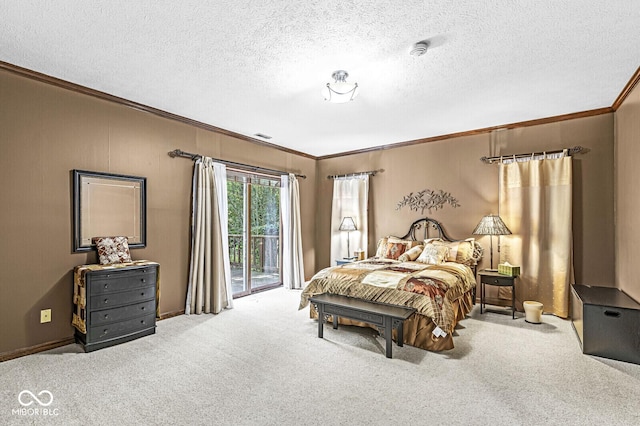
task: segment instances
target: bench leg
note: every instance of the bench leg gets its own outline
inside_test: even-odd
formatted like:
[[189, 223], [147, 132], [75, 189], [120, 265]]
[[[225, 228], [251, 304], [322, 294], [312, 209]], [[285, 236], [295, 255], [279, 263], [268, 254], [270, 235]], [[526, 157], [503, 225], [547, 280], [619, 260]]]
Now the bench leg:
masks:
[[396, 325], [397, 333], [397, 344], [399, 347], [403, 347], [403, 337], [404, 339], [403, 332], [403, 321], [401, 320], [397, 320], [397, 327]]
[[333, 329], [337, 329], [338, 327], [338, 316], [335, 314], [331, 315], [333, 316]]
[[318, 336], [319, 338], [323, 338], [323, 334], [324, 314], [324, 306], [321, 302], [317, 304], [318, 318]]
[[384, 319], [384, 325], [385, 323], [384, 331], [386, 343], [386, 357], [388, 358], [392, 358], [392, 321], [391, 317], [385, 316]]

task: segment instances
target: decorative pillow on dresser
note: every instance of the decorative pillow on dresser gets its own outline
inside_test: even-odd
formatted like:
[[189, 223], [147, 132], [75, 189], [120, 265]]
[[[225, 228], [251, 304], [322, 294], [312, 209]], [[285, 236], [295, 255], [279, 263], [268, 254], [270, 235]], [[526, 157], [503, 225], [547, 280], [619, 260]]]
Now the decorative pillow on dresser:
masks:
[[96, 246], [99, 258], [99, 263], [103, 265], [118, 263], [126, 263], [132, 261], [130, 254], [128, 243], [128, 238], [124, 236], [117, 236], [113, 237], [94, 237], [92, 241]]

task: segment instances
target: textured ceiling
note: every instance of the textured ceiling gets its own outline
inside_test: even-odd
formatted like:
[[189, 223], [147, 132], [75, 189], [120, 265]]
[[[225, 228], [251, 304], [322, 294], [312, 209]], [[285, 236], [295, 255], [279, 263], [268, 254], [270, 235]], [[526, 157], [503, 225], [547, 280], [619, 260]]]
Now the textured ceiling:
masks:
[[[0, 60], [247, 136], [262, 133], [274, 137], [268, 142], [315, 156], [321, 156], [611, 106], [640, 64], [640, 0], [544, 0], [366, 1], [330, 0], [302, 2], [281, 0], [169, 1], [145, 0], [48, 1], [4, 0], [0, 4]], [[345, 69], [360, 87], [360, 96], [348, 104], [329, 104], [319, 94], [336, 69]], [[428, 39], [432, 45], [424, 57], [409, 56], [413, 43]]]

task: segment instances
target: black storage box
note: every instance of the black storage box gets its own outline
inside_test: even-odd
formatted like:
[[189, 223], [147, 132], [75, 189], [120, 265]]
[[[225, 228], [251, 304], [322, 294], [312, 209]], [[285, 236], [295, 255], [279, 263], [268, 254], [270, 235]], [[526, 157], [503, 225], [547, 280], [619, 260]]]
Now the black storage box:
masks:
[[571, 297], [572, 324], [581, 344], [583, 353], [623, 361], [640, 364], [640, 304], [619, 289], [607, 287], [595, 287], [583, 285], [573, 285]]

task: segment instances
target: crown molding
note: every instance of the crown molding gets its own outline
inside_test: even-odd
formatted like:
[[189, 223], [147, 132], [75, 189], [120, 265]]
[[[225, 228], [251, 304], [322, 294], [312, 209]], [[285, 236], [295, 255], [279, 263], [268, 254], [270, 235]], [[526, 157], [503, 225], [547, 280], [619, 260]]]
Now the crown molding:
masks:
[[149, 113], [164, 118], [176, 121], [199, 128], [219, 134], [250, 142], [255, 144], [272, 148], [288, 153], [316, 160], [315, 156], [280, 146], [211, 125], [195, 120], [146, 105], [129, 100], [96, 90], [77, 84], [5, 62], [0, 61], [0, 68], [27, 78], [52, 85], [78, 93], [115, 103], [140, 111]]
[[521, 128], [569, 120], [600, 115], [615, 112], [611, 107], [607, 107], [597, 109], [555, 116], [539, 119], [525, 121], [497, 126], [490, 127], [466, 131], [431, 137], [390, 144], [335, 154], [317, 157], [318, 160], [322, 160], [350, 155], [358, 154], [409, 146], [450, 139], [483, 134], [497, 130]]
[[621, 92], [612, 105], [612, 109], [616, 112], [618, 109], [624, 101], [634, 88], [640, 81], [640, 66], [638, 68], [627, 84], [625, 86]]
[[102, 92], [15, 65], [0, 61], [0, 68], [24, 77], [115, 103], [141, 111], [213, 132], [292, 154], [315, 160], [322, 160], [358, 154], [391, 149], [438, 141], [488, 133], [496, 130], [520, 128], [600, 115], [615, 112], [640, 81], [640, 66], [635, 72], [611, 106], [597, 109], [502, 125], [401, 142], [393, 143], [380, 146], [321, 156], [316, 156], [277, 145], [234, 132], [162, 110]]

